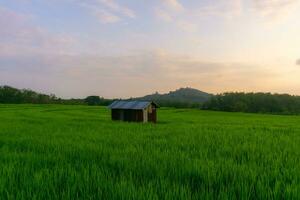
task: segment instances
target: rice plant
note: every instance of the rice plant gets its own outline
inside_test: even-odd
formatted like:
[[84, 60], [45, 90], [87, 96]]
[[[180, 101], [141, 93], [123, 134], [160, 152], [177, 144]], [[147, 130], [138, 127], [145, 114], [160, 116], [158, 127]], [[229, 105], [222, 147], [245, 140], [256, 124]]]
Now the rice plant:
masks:
[[145, 124], [118, 122], [111, 121], [109, 110], [103, 107], [72, 106], [54, 105], [0, 105], [0, 199], [300, 199], [300, 116], [280, 116], [202, 111], [186, 109], [171, 109], [163, 108], [158, 111], [158, 124]]

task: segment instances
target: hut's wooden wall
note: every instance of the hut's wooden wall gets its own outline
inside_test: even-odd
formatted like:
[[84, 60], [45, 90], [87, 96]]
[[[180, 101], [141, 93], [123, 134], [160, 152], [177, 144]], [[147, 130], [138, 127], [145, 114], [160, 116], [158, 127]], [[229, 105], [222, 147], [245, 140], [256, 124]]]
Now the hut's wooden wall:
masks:
[[118, 120], [132, 122], [151, 122], [156, 123], [157, 121], [157, 117], [156, 106], [152, 104], [145, 109], [143, 110], [119, 109], [113, 109], [111, 110], [111, 114], [112, 120]]
[[157, 116], [156, 107], [152, 105], [151, 105], [148, 110], [148, 121], [151, 122], [156, 123], [157, 121]]
[[143, 115], [143, 111], [141, 110], [128, 110], [116, 109], [112, 109], [111, 113], [112, 119], [113, 120], [121, 120], [131, 122], [131, 121], [136, 122], [143, 122], [144, 118]]

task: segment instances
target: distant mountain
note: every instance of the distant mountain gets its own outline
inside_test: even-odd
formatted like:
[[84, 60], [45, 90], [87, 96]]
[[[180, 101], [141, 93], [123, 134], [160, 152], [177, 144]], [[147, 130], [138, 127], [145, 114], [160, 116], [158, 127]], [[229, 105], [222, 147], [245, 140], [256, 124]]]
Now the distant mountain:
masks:
[[209, 100], [213, 95], [196, 89], [190, 88], [186, 87], [188, 88], [181, 88], [174, 91], [170, 91], [169, 93], [163, 94], [156, 93], [149, 95], [144, 96], [144, 97], [135, 98], [133, 99], [139, 100], [143, 100], [154, 101], [163, 106], [185, 107], [196, 107]]

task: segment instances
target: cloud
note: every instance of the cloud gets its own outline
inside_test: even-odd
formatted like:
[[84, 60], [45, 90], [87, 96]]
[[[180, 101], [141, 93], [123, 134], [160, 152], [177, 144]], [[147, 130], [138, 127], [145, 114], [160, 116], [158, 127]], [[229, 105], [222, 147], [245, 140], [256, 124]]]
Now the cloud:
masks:
[[173, 24], [178, 28], [183, 31], [188, 32], [193, 32], [197, 31], [198, 27], [196, 24], [184, 19], [184, 17], [176, 16], [178, 15], [173, 15], [170, 13], [164, 10], [160, 9], [156, 9], [155, 12], [155, 14], [158, 19], [168, 23], [172, 23]]
[[287, 16], [295, 11], [299, 8], [300, 4], [300, 0], [252, 0], [248, 1], [242, 0], [212, 0], [203, 6], [197, 9], [194, 9], [190, 12], [195, 13], [196, 16], [205, 17], [217, 16], [222, 17], [229, 19], [237, 17], [246, 12], [251, 12], [266, 19], [268, 21], [277, 21], [287, 17]]
[[160, 6], [155, 8], [155, 13], [156, 17], [163, 20], [167, 22], [171, 22], [176, 21], [176, 17], [177, 17], [183, 13], [180, 11], [184, 11], [186, 9], [176, 0], [161, 0], [161, 2]]
[[[167, 90], [187, 85], [210, 91], [243, 90], [268, 90], [282, 84], [289, 85], [287, 74], [279, 76], [275, 69], [269, 69], [256, 64], [223, 62], [214, 60], [208, 61], [202, 58], [191, 57], [184, 55], [176, 55], [166, 51], [156, 50], [148, 52], [139, 51], [138, 53], [124, 53], [124, 50], [138, 47], [136, 38], [132, 40], [135, 44], [130, 44], [120, 39], [103, 41], [108, 38], [97, 39], [90, 37], [91, 44], [81, 43], [78, 49], [76, 38], [69, 34], [52, 32], [35, 24], [31, 16], [0, 7], [0, 84], [4, 83], [33, 89], [46, 88], [60, 96], [69, 97], [85, 96], [92, 94], [97, 94], [109, 97], [117, 97], [131, 95], [138, 96], [161, 89]], [[191, 23], [190, 14], [185, 7], [179, 12], [161, 3], [155, 11], [158, 18], [188, 32], [195, 32], [198, 28], [197, 24]], [[134, 16], [129, 12], [121, 11], [117, 5], [100, 2], [90, 3], [87, 8], [94, 15], [103, 23], [115, 23]], [[208, 16], [217, 15], [217, 13], [227, 13], [223, 16], [238, 16], [245, 8], [236, 1], [230, 0], [230, 2], [221, 1], [225, 3], [208, 7], [202, 7], [202, 16]], [[138, 45], [147, 48], [147, 42], [150, 42], [149, 35], [145, 34]], [[93, 56], [76, 52], [87, 47]], [[100, 52], [101, 50], [110, 52], [111, 56], [95, 55], [95, 52]], [[279, 81], [281, 77], [285, 77], [286, 81]], [[114, 45], [112, 49], [107, 43]], [[121, 51], [122, 55], [115, 53]], [[214, 55], [218, 57], [219, 51]], [[299, 59], [296, 64], [300, 65]]]
[[182, 30], [186, 31], [187, 32], [193, 32], [197, 31], [198, 26], [197, 25], [186, 20], [178, 20], [177, 22], [176, 20], [176, 25]]
[[216, 16], [228, 18], [232, 18], [238, 16], [242, 13], [243, 9], [243, 5], [242, 0], [216, 0], [212, 1], [209, 1], [211, 2], [207, 4], [203, 6], [202, 6], [198, 9], [196, 9], [193, 11], [194, 15], [202, 17], [207, 17]]
[[14, 12], [4, 7], [1, 7], [0, 5], [0, 25], [1, 25], [0, 29], [0, 33], [2, 37], [6, 37], [10, 35], [10, 34], [14, 34], [13, 32], [16, 27], [21, 26], [23, 26], [21, 25], [31, 17], [26, 15], [25, 15]]
[[299, 58], [296, 62], [296, 65], [300, 65], [300, 60]]
[[[184, 55], [176, 55], [164, 50], [154, 50], [152, 51], [116, 56], [96, 56], [48, 55], [20, 57], [12, 57], [5, 59], [0, 59], [0, 80], [12, 85], [37, 89], [40, 87], [40, 82], [45, 85], [53, 92], [60, 96], [67, 97], [71, 97], [86, 96], [92, 94], [101, 95], [107, 97], [128, 97], [129, 94], [133, 96], [138, 96], [162, 89], [168, 90], [188, 85], [206, 90], [242, 90], [250, 88], [261, 88], [262, 83], [273, 82], [277, 81], [277, 77], [274, 71], [255, 65], [251, 65], [243, 63], [231, 63], [225, 62], [209, 61]], [[242, 82], [245, 84], [237, 85], [236, 82]]]
[[180, 4], [178, 0], [162, 0], [163, 3], [168, 9], [179, 12], [179, 11], [183, 11], [184, 9], [183, 5], [181, 3]]
[[71, 36], [64, 33], [59, 33], [55, 34], [51, 33], [45, 29], [38, 26], [32, 23], [32, 16], [18, 13], [3, 7], [0, 7], [0, 58], [2, 57], [18, 55], [33, 54], [49, 54], [53, 53], [57, 54], [62, 53], [70, 53], [71, 46], [75, 43], [75, 39]]
[[173, 17], [166, 11], [160, 8], [156, 8], [158, 9], [155, 9], [155, 14], [157, 18], [162, 20], [166, 22], [171, 22], [173, 21]]
[[286, 17], [291, 13], [296, 10], [297, 6], [299, 9], [299, 0], [252, 0], [253, 4], [254, 11], [261, 15], [269, 20], [274, 21], [280, 20]]
[[92, 14], [94, 16], [102, 23], [104, 24], [120, 22], [124, 17], [129, 18], [135, 18], [136, 16], [135, 12], [127, 7], [123, 6], [112, 0], [84, 0], [77, 3], [81, 6], [88, 9]]
[[94, 10], [94, 16], [96, 16], [99, 20], [101, 22], [105, 24], [106, 23], [113, 23], [121, 21], [121, 18], [116, 15], [113, 14], [105, 10], [101, 9], [96, 9], [98, 10]]
[[119, 13], [123, 15], [131, 18], [135, 18], [136, 16], [135, 12], [127, 7], [126, 6], [122, 6], [114, 1], [112, 0], [99, 0], [97, 1], [103, 4], [107, 7], [109, 8], [113, 11]]
[[162, 1], [164, 6], [157, 7], [154, 11], [155, 15], [158, 19], [168, 23], [171, 23], [181, 30], [187, 32], [194, 32], [197, 30], [198, 26], [190, 21], [185, 19], [186, 17], [185, 12], [181, 12], [185, 10], [185, 9], [178, 1], [174, 0], [164, 0]]

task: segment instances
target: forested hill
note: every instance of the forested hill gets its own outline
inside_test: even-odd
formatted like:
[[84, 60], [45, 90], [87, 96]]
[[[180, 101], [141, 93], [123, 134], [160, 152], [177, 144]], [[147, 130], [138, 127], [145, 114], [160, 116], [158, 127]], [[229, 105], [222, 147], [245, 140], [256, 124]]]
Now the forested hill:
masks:
[[161, 106], [183, 107], [200, 107], [202, 103], [203, 103], [209, 100], [213, 95], [196, 89], [190, 88], [181, 88], [174, 91], [170, 91], [169, 93], [163, 94], [156, 93], [149, 95], [144, 96], [144, 97], [135, 98], [133, 99], [139, 100], [143, 100], [154, 101], [160, 105]]

